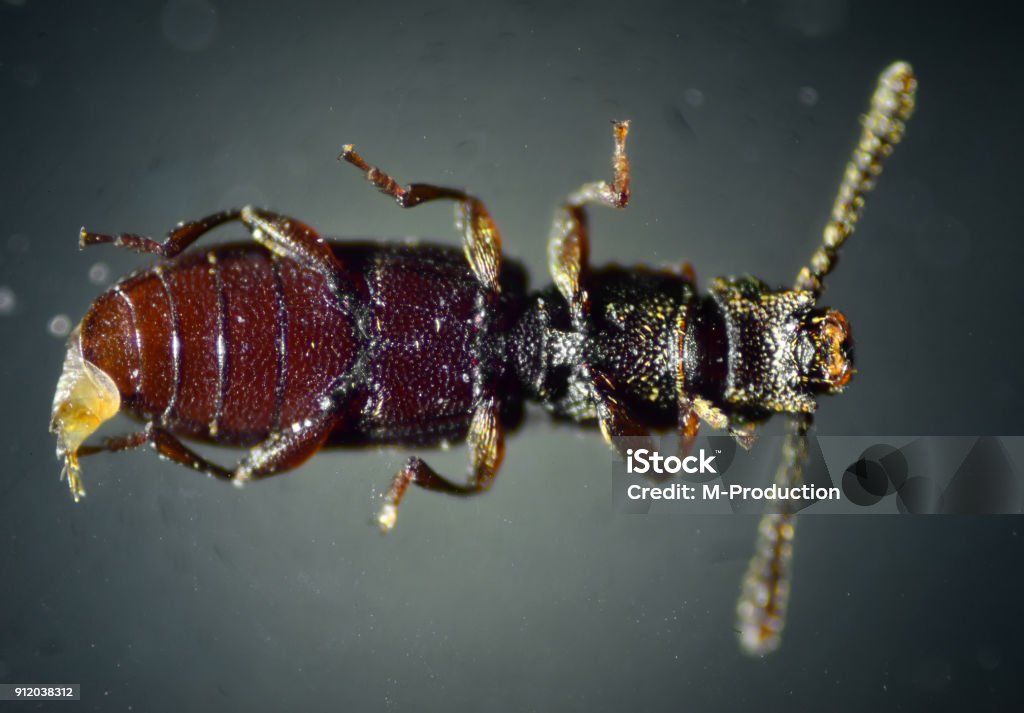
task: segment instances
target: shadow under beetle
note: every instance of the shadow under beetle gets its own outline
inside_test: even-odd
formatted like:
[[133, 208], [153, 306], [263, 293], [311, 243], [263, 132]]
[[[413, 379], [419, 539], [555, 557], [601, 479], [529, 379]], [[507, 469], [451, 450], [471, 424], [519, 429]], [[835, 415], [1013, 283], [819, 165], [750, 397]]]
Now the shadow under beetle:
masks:
[[[109, 243], [164, 259], [122, 280], [98, 298], [71, 337], [53, 405], [51, 428], [74, 498], [84, 495], [78, 458], [83, 455], [150, 445], [164, 458], [239, 484], [297, 467], [325, 445], [430, 444], [465, 438], [471, 463], [468, 483], [452, 482], [415, 456], [395, 475], [377, 521], [384, 531], [394, 527], [400, 502], [409, 484], [461, 496], [488, 490], [502, 462], [504, 431], [521, 421], [524, 399], [540, 403], [557, 417], [597, 424], [608, 443], [649, 436], [649, 430], [678, 428], [683, 450], [692, 444], [701, 422], [731, 432], [744, 447], [751, 446], [755, 426], [775, 413], [789, 414], [791, 425], [775, 481], [783, 487], [801, 482], [808, 430], [818, 395], [841, 392], [853, 374], [851, 333], [842, 313], [816, 306], [838, 252], [859, 219], [863, 201], [913, 110], [916, 85], [910, 66], [899, 61], [882, 72], [860, 140], [846, 171], [821, 245], [790, 289], [772, 289], [753, 277], [713, 279], [705, 296], [698, 293], [692, 269], [594, 268], [588, 263], [587, 205], [623, 208], [629, 201], [628, 122], [614, 122], [613, 180], [583, 185], [557, 211], [549, 244], [550, 287], [529, 293], [523, 269], [502, 259], [499, 231], [481, 200], [458, 190], [426, 184], [403, 186], [346, 145], [341, 156], [405, 209], [433, 200], [454, 200], [464, 253], [438, 246], [329, 242], [301, 221], [249, 206], [174, 227], [163, 242], [132, 234], [106, 235], [81, 230], [81, 246]], [[765, 515], [738, 607], [740, 644], [750, 652], [765, 653], [778, 645], [787, 602], [794, 510]], [[208, 461], [186, 446], [181, 437], [250, 448], [233, 470]], [[185, 251], [208, 231], [234, 220], [246, 226], [254, 242]], [[84, 446], [86, 439], [121, 409], [146, 423], [139, 432]]]

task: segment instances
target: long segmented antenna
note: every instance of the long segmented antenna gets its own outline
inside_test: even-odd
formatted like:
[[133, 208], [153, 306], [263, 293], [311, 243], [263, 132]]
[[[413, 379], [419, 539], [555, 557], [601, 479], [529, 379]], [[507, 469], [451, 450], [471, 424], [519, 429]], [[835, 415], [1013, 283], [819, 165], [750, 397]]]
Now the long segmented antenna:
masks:
[[[844, 174], [833, 208], [830, 222], [825, 227], [822, 246], [813, 254], [809, 265], [800, 270], [794, 288], [812, 292], [817, 300], [824, 290], [824, 279], [835, 267], [839, 250], [853, 232], [862, 212], [866, 193], [873, 189], [885, 159], [904, 135], [906, 122], [913, 113], [917, 83], [910, 64], [896, 61], [882, 72], [867, 115], [863, 118], [863, 131]], [[737, 606], [738, 632], [741, 648], [751, 655], [765, 655], [777, 649], [781, 642], [790, 590], [792, 550], [796, 519], [792, 500], [783, 500], [779, 511], [765, 514], [759, 523], [755, 552], [748, 567]], [[802, 484], [808, 453], [807, 435], [812, 422], [811, 414], [791, 418], [774, 482], [781, 487], [793, 487]]]
[[[796, 511], [792, 509], [793, 500], [779, 500], [782, 510], [763, 515], [759, 524], [755, 550], [742, 584], [741, 594], [737, 606], [737, 629], [741, 648], [750, 655], [765, 655], [778, 648], [785, 619], [790, 589], [792, 548]], [[802, 483], [807, 455], [807, 434], [810, 424], [810, 417], [797, 417], [790, 420], [790, 427], [783, 443], [782, 457], [773, 482], [781, 489], [798, 486]]]
[[824, 229], [822, 246], [814, 253], [809, 264], [801, 269], [795, 283], [795, 289], [812, 291], [817, 299], [824, 290], [824, 279], [834, 268], [839, 250], [853, 232], [862, 212], [866, 193], [873, 189], [885, 158], [889, 156], [904, 135], [905, 123], [913, 113], [917, 83], [910, 65], [905, 62], [895, 62], [883, 71], [871, 101], [869, 112], [863, 119], [863, 130], [858, 144], [847, 166], [833, 207], [831, 219]]

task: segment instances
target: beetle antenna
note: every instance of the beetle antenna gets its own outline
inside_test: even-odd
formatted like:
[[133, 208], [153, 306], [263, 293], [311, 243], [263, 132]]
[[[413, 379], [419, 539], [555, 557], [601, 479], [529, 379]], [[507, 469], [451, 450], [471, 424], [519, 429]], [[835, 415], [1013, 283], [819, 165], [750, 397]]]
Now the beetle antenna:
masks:
[[[762, 656], [778, 649], [786, 617], [791, 579], [792, 544], [797, 516], [791, 500], [778, 501], [778, 508], [764, 514], [759, 523], [755, 551], [743, 581], [741, 593], [737, 606], [737, 630], [741, 647], [745, 653]], [[783, 489], [802, 485], [808, 453], [807, 433], [811, 425], [811, 416], [807, 414], [791, 418], [783, 444], [782, 456], [773, 483]]]
[[859, 141], [846, 168], [832, 211], [831, 219], [824, 229], [822, 244], [812, 257], [809, 264], [800, 270], [795, 283], [795, 289], [811, 291], [817, 299], [824, 290], [824, 279], [835, 267], [839, 250], [853, 232], [862, 212], [866, 194], [873, 188], [883, 162], [904, 135], [906, 122], [914, 111], [917, 82], [910, 64], [896, 61], [882, 72], [867, 115], [862, 118], [863, 130]]

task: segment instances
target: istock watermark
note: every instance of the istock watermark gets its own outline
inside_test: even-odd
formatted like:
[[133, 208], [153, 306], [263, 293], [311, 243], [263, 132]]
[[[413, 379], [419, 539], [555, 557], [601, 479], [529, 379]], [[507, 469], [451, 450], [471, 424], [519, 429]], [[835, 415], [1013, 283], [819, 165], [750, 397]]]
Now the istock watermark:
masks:
[[768, 500], [772, 501], [785, 500], [802, 500], [811, 503], [824, 499], [839, 500], [841, 496], [839, 487], [824, 488], [805, 485], [784, 487], [774, 484], [767, 487], [746, 487], [735, 483], [725, 488], [721, 483], [694, 485], [683, 483], [675, 483], [662, 487], [643, 486], [634, 482], [627, 487], [627, 497], [633, 500], [695, 500], [699, 498], [706, 500]]
[[630, 448], [627, 452], [627, 472], [639, 474], [653, 473], [658, 475], [684, 473], [690, 474], [703, 473], [717, 473], [713, 466], [715, 455], [708, 456], [705, 449], [699, 449], [699, 455], [692, 455], [684, 457], [672, 456], [663, 457], [659, 452], [649, 450], [645, 448], [634, 449]]
[[712, 436], [702, 440], [692, 454], [678, 454], [676, 442], [666, 438], [662, 448], [625, 447], [626, 461], [616, 459], [612, 465], [613, 507], [619, 513], [754, 513], [797, 510], [810, 514], [1018, 514], [1024, 512], [1024, 436], [991, 437], [818, 436], [809, 438], [809, 458], [801, 483], [772, 483], [779, 457], [782, 437], [762, 437], [748, 453], [727, 436]]

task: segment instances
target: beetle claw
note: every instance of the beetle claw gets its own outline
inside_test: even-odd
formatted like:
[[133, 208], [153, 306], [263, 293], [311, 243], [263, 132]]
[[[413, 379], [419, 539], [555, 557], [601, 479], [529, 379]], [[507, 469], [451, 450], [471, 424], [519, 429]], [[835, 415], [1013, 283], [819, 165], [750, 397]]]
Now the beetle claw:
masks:
[[73, 453], [62, 453], [58, 449], [58, 458], [64, 458], [64, 465], [61, 472], [61, 480], [67, 478], [70, 491], [75, 502], [79, 502], [86, 494], [81, 480], [81, 471], [78, 459], [77, 454]]
[[392, 531], [397, 521], [397, 506], [393, 503], [388, 502], [382, 507], [376, 518], [375, 522], [382, 533], [387, 533]]

